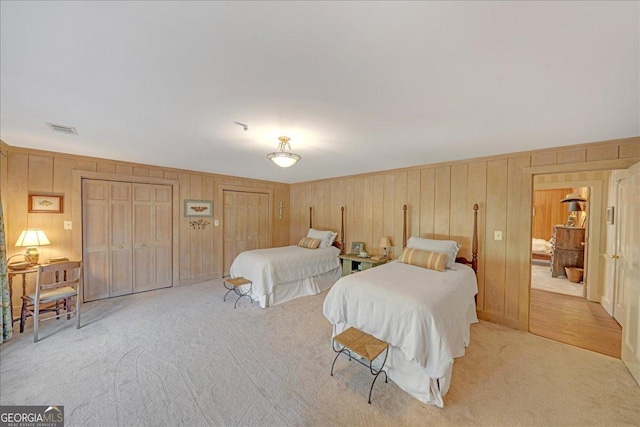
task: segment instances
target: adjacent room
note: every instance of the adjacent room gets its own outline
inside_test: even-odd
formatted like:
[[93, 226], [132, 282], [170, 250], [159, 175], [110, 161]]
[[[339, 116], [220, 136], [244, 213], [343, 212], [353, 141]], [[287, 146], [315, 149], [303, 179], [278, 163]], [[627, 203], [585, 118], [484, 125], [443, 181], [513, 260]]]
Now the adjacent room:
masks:
[[54, 426], [435, 425], [473, 426], [638, 425], [640, 408], [640, 2], [387, 2], [217, 1], [27, 2], [2, 0], [0, 10], [0, 421], [10, 423], [36, 416]]

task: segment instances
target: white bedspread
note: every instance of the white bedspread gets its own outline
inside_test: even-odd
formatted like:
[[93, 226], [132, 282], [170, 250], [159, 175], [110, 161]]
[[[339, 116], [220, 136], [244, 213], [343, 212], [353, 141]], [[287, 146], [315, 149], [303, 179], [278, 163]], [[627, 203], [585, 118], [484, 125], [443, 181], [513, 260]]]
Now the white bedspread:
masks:
[[548, 254], [550, 255], [553, 251], [553, 245], [548, 241], [543, 239], [533, 238], [532, 239], [532, 252], [535, 253]]
[[470, 339], [469, 307], [477, 290], [477, 281], [472, 269], [462, 264], [456, 264], [456, 270], [447, 270], [440, 272], [397, 262], [387, 264], [341, 278], [332, 288], [325, 299], [323, 313], [332, 324], [346, 323], [385, 341], [401, 350], [408, 361], [414, 361], [425, 370], [431, 379], [443, 378], [452, 365], [454, 357], [463, 356]]
[[233, 262], [230, 271], [232, 277], [245, 277], [253, 282], [253, 295], [262, 296], [271, 294], [276, 285], [307, 278], [325, 273], [340, 266], [338, 255], [340, 251], [334, 247], [313, 250], [294, 246], [253, 250], [240, 253]]

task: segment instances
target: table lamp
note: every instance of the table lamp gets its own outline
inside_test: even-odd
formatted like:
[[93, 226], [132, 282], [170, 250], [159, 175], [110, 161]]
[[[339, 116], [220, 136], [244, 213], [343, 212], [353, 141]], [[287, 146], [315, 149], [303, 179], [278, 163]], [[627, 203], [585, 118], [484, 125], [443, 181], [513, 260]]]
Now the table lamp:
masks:
[[386, 237], [382, 237], [380, 242], [379, 247], [382, 247], [383, 249], [383, 257], [386, 258], [387, 258], [387, 248], [392, 246], [391, 245], [389, 239]]
[[39, 258], [39, 253], [36, 246], [51, 245], [43, 230], [39, 229], [27, 229], [22, 231], [15, 246], [18, 247], [27, 247], [24, 257], [25, 261], [32, 265], [38, 264]]

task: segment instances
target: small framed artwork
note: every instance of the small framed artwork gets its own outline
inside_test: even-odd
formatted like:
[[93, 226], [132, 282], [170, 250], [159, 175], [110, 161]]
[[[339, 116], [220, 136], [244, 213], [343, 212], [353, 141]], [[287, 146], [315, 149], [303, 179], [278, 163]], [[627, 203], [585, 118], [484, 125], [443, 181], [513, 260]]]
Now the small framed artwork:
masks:
[[57, 195], [53, 196], [49, 195], [36, 195], [34, 194], [29, 196], [28, 213], [63, 213], [63, 195]]
[[614, 218], [615, 208], [612, 206], [611, 206], [607, 208], [606, 213], [606, 220], [608, 224], [614, 224]]
[[358, 254], [362, 251], [363, 251], [365, 246], [364, 242], [352, 242], [352, 246], [351, 253], [354, 254]]
[[205, 200], [184, 200], [184, 217], [211, 217], [213, 214], [213, 202]]

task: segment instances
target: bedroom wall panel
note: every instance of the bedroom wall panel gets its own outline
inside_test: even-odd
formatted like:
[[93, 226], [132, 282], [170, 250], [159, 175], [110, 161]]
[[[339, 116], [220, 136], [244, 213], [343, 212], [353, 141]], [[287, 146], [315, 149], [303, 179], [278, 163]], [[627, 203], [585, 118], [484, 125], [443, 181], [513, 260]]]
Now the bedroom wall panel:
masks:
[[[74, 209], [81, 213], [79, 192], [74, 195], [74, 172], [85, 171], [100, 175], [100, 179], [114, 180], [155, 179], [178, 181], [179, 191], [177, 196], [179, 208], [176, 226], [178, 237], [176, 250], [171, 249], [170, 256], [176, 253], [179, 260], [176, 266], [177, 276], [173, 284], [189, 284], [222, 276], [222, 266], [216, 255], [222, 251], [222, 229], [213, 225], [215, 219], [220, 220], [222, 203], [219, 199], [217, 188], [225, 182], [237, 182], [247, 186], [273, 190], [276, 198], [284, 204], [283, 220], [279, 220], [276, 212], [272, 214], [273, 221], [271, 246], [283, 246], [289, 244], [290, 236], [289, 217], [298, 213], [291, 209], [289, 188], [287, 184], [175, 169], [45, 151], [28, 149], [12, 146], [1, 141], [0, 148], [6, 157], [0, 155], [0, 182], [4, 209], [8, 256], [23, 252], [23, 248], [16, 248], [14, 244], [23, 228], [43, 227], [52, 244], [41, 248], [41, 259], [57, 256], [81, 258], [82, 240], [82, 221], [72, 218]], [[212, 200], [214, 204], [214, 217], [206, 218], [211, 224], [204, 229], [194, 231], [189, 224], [190, 218], [183, 218], [183, 199], [195, 199]], [[64, 212], [60, 214], [42, 213], [27, 213], [28, 195], [41, 192], [64, 195]], [[27, 292], [35, 287], [35, 278], [28, 275]], [[14, 292], [14, 307], [20, 308], [20, 292]], [[73, 230], [65, 230], [62, 223], [73, 219]], [[155, 255], [167, 257], [166, 251]], [[308, 227], [308, 211], [306, 221]]]
[[[484, 247], [486, 256], [485, 263], [486, 268], [485, 279], [484, 309], [488, 314], [505, 315], [505, 299], [506, 273], [505, 269], [506, 245], [505, 237], [507, 233], [506, 226], [507, 204], [507, 172], [508, 162], [505, 158], [488, 162], [487, 175], [486, 226], [488, 234]], [[494, 231], [502, 231], [503, 240], [494, 240]]]
[[[401, 252], [402, 203], [407, 203], [409, 235], [459, 239], [463, 245], [460, 254], [469, 258], [470, 249], [473, 203], [479, 203], [478, 230], [480, 246], [478, 268], [478, 313], [480, 318], [497, 322], [510, 327], [528, 330], [528, 315], [530, 268], [530, 241], [533, 177], [537, 178], [543, 174], [555, 174], [554, 180], [593, 179], [593, 174], [605, 176], [607, 172], [593, 172], [593, 170], [619, 169], [631, 165], [634, 159], [640, 159], [640, 137], [624, 139], [445, 163], [293, 184], [290, 188], [292, 216], [296, 216], [302, 223], [292, 224], [292, 244], [294, 231], [306, 231], [309, 204], [318, 210], [329, 209], [320, 203], [320, 198], [311, 201], [304, 195], [316, 192], [325, 194], [330, 183], [338, 183], [339, 188], [345, 188], [354, 182], [354, 198], [352, 204], [347, 192], [340, 191], [340, 201], [331, 196], [331, 206], [344, 204], [349, 226], [346, 230], [348, 250], [352, 241], [364, 241], [370, 254], [381, 254], [381, 249], [376, 247], [383, 234], [389, 232], [394, 249], [391, 253], [396, 258]], [[331, 211], [332, 224], [326, 224], [327, 228], [339, 230], [340, 225]], [[502, 231], [504, 240], [494, 241], [494, 231]]]

